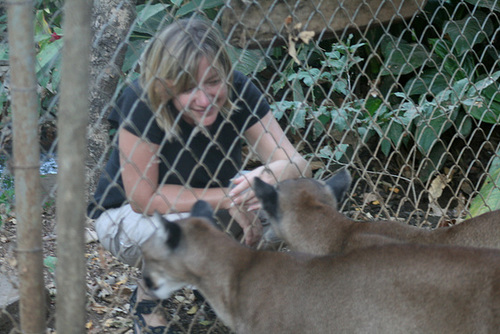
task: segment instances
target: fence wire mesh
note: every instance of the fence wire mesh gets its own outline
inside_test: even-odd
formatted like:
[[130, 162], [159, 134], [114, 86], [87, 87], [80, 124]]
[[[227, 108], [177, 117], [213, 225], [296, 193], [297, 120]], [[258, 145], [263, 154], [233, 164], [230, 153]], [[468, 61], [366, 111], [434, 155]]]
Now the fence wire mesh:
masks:
[[[142, 1], [132, 2], [108, 0], [95, 3], [93, 21], [92, 76], [88, 166], [89, 200], [98, 208], [107, 203], [92, 198], [99, 176], [107, 181], [103, 192], [130, 196], [140, 188], [138, 183], [124, 187], [119, 178], [104, 169], [114, 150], [118, 148], [117, 134], [123, 128], [150, 143], [152, 139], [146, 134], [158, 124], [152, 121], [137, 129], [133, 114], [115, 116], [125, 120], [117, 129], [107, 120], [113, 110], [121, 111], [120, 95], [139, 75], [143, 52], [161, 30], [181, 19], [196, 15], [205, 19], [224, 36], [224, 48], [233, 62], [226, 77], [242, 72], [260, 90], [287, 138], [310, 165], [316, 179], [326, 179], [341, 168], [347, 168], [353, 177], [353, 184], [340, 210], [354, 219], [386, 219], [399, 220], [425, 228], [435, 228], [457, 223], [468, 216], [500, 208], [500, 80], [500, 2], [471, 0], [312, 1]], [[50, 332], [54, 330], [54, 319], [55, 213], [58, 95], [61, 55], [64, 38], [62, 27], [62, 1], [36, 1], [35, 37], [37, 58], [36, 69], [39, 97], [42, 196], [46, 285], [51, 302], [47, 324]], [[174, 135], [172, 141], [158, 140], [161, 145], [177, 145], [180, 153], [172, 158], [162, 151], [159, 155], [169, 169], [161, 172], [160, 181], [198, 187], [226, 187], [234, 172], [253, 170], [267, 163], [259, 160], [258, 137], [248, 144], [243, 133], [234, 133], [236, 141], [224, 144], [219, 133], [207, 133], [207, 145], [195, 153], [190, 145], [193, 136]], [[129, 312], [130, 298], [141, 272], [117, 259], [97, 243], [94, 221], [89, 218], [87, 251], [88, 333], [132, 333], [132, 317]], [[16, 291], [15, 239], [16, 224], [12, 170], [12, 120], [9, 88], [8, 41], [6, 37], [6, 12], [0, 8], [0, 102], [0, 197], [1, 291]], [[181, 333], [230, 332], [196, 291], [184, 289], [160, 306], [173, 331]], [[0, 332], [14, 332], [20, 328], [16, 307], [9, 293], [4, 293]], [[189, 80], [183, 85], [194, 95], [218, 96], [222, 94], [218, 83], [206, 83], [200, 84]], [[227, 78], [223, 83], [234, 94], [233, 102], [242, 104], [245, 88]], [[228, 116], [223, 122], [230, 130], [237, 131], [245, 127]], [[186, 169], [180, 156], [195, 156], [196, 168]], [[133, 85], [140, 102], [146, 102], [145, 93]], [[197, 180], [208, 176], [213, 182], [199, 186]], [[186, 114], [180, 113], [173, 123], [181, 125]], [[244, 143], [240, 158], [235, 147], [236, 142]], [[146, 167], [135, 165], [121, 156], [137, 172]], [[236, 223], [232, 222], [227, 228], [235, 234]], [[140, 145], [130, 151], [148, 148]]]

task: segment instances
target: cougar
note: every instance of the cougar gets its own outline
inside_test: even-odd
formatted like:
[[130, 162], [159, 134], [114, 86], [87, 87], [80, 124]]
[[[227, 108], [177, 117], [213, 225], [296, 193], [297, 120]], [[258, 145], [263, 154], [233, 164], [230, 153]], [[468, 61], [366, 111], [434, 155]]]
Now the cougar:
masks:
[[157, 213], [154, 217], [160, 229], [141, 246], [144, 262], [143, 276], [147, 286], [158, 298], [166, 299], [176, 290], [188, 285], [196, 287], [204, 296], [220, 319], [235, 332], [256, 334], [305, 333], [495, 333], [500, 327], [500, 252], [496, 250], [404, 244], [385, 245], [356, 250], [340, 256], [314, 256], [306, 254], [258, 250], [243, 246], [211, 223], [213, 215], [209, 204], [199, 200], [192, 209], [190, 217], [174, 222], [167, 221]]
[[342, 200], [350, 186], [351, 178], [348, 172], [344, 169], [325, 182], [309, 178], [296, 179], [283, 181], [274, 186], [268, 184], [257, 178], [254, 183], [254, 191], [269, 219], [272, 227], [264, 237], [268, 240], [282, 239], [292, 250], [319, 255], [330, 254], [340, 254], [357, 248], [390, 243], [442, 244], [491, 248], [500, 248], [500, 211], [489, 212], [462, 222], [453, 226], [433, 229], [425, 229], [394, 221], [354, 221], [344, 215], [337, 210], [337, 203]]

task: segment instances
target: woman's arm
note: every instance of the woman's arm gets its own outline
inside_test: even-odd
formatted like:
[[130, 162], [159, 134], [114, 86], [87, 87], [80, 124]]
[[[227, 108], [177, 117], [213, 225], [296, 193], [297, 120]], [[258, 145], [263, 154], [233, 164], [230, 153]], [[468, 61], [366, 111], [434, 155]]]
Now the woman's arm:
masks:
[[251, 211], [260, 207], [252, 190], [243, 194], [242, 192], [248, 189], [254, 178], [258, 176], [266, 182], [272, 184], [287, 179], [297, 178], [302, 176], [311, 177], [312, 173], [309, 165], [305, 159], [299, 154], [288, 139], [271, 112], [268, 112], [262, 119], [251, 127], [245, 132], [245, 136], [249, 144], [258, 155], [264, 165], [246, 174], [235, 179], [233, 182], [236, 186], [231, 190], [230, 194], [237, 205], [245, 201]]
[[209, 188], [205, 189], [193, 188], [189, 189], [183, 186], [170, 184], [159, 187], [158, 180], [159, 176], [159, 160], [156, 156], [160, 146], [151, 143], [135, 135], [124, 129], [120, 129], [119, 134], [120, 162], [122, 170], [121, 174], [126, 194], [134, 211], [150, 215], [157, 211], [163, 214], [174, 211], [181, 212], [188, 212], [197, 199], [202, 199], [208, 202], [215, 208], [225, 209], [229, 208], [231, 200], [226, 195], [229, 189], [221, 188]]

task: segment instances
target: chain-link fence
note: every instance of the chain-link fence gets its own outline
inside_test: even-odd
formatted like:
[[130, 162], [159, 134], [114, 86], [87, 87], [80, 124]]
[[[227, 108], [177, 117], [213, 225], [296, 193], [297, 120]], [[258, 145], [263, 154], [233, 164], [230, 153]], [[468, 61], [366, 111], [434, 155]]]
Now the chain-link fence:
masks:
[[[313, 177], [324, 180], [342, 168], [347, 168], [354, 178], [347, 200], [340, 206], [343, 213], [356, 219], [394, 219], [431, 229], [460, 222], [464, 218], [500, 208], [500, 80], [500, 2], [492, 0], [290, 1], [125, 1], [94, 1], [88, 141], [87, 178], [91, 218], [128, 200], [139, 212], [160, 208], [183, 211], [186, 196], [202, 197], [221, 187], [227, 195], [231, 179], [240, 171], [253, 171], [274, 161], [289, 141], [311, 168]], [[62, 0], [35, 1], [35, 39], [41, 169], [45, 284], [50, 303], [47, 328], [54, 328], [56, 246], [55, 213], [57, 158], [57, 121], [61, 72], [61, 52], [64, 42]], [[114, 257], [96, 241], [94, 219], [88, 219], [86, 252], [87, 266], [87, 333], [131, 333], [130, 297], [142, 273]], [[1, 291], [17, 290], [16, 255], [16, 216], [13, 168], [12, 111], [6, 12], [0, 8], [0, 75], [2, 82], [0, 93], [0, 199]], [[185, 288], [160, 306], [174, 332], [205, 332], [224, 333], [229, 331], [197, 292]], [[189, 17], [206, 20], [210, 29], [187, 37], [200, 42], [189, 58], [177, 58], [184, 40], [167, 51], [153, 49], [160, 31]], [[15, 302], [5, 293], [0, 331], [8, 333], [21, 327]], [[287, 138], [277, 137], [271, 149], [264, 145], [266, 136], [278, 134], [259, 121], [268, 106]], [[147, 48], [153, 52], [167, 52], [181, 70], [174, 74], [148, 61]], [[205, 99], [210, 107], [220, 111], [213, 126], [193, 132], [193, 120], [209, 123], [210, 115], [195, 118]], [[208, 31], [217, 31], [224, 38], [221, 49], [201, 49], [210, 37]], [[158, 184], [183, 185], [185, 192], [165, 192], [160, 196], [153, 196]], [[207, 54], [208, 64], [200, 70], [199, 54]], [[150, 97], [161, 89], [155, 109]], [[162, 110], [175, 116], [156, 120]], [[233, 65], [222, 66], [226, 52]], [[219, 104], [227, 95], [233, 103]], [[166, 96], [178, 97], [165, 105]], [[151, 164], [161, 167], [151, 174]], [[295, 163], [295, 172], [306, 170]], [[144, 74], [149, 65], [152, 76]], [[119, 220], [111, 226], [119, 230]], [[189, 31], [190, 22], [180, 33]], [[133, 110], [143, 110], [136, 117]]]

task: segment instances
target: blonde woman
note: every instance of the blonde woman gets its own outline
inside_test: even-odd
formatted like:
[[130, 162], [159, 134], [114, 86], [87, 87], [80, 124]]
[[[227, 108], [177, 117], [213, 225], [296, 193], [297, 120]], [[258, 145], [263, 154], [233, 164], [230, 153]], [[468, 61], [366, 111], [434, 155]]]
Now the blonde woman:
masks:
[[[217, 29], [208, 21], [193, 18], [177, 21], [168, 26], [149, 42], [142, 59], [140, 79], [124, 90], [109, 118], [110, 123], [117, 129], [117, 147], [111, 154], [105, 170], [102, 174], [94, 198], [88, 209], [89, 216], [96, 219], [96, 229], [101, 243], [123, 262], [140, 267], [141, 256], [139, 246], [156, 230], [149, 218], [156, 210], [173, 220], [191, 209], [196, 200], [201, 199], [209, 202], [218, 212], [228, 212], [243, 230], [243, 238], [246, 244], [253, 245], [260, 239], [262, 226], [253, 213], [260, 207], [250, 186], [254, 177], [258, 176], [268, 183], [275, 183], [280, 180], [311, 175], [308, 165], [291, 144], [274, 118], [263, 94], [242, 74], [234, 70]], [[152, 311], [158, 302], [152, 299], [139, 281], [138, 288], [130, 300], [134, 316], [134, 332], [139, 333], [147, 328], [148, 332], [161, 333], [165, 330], [166, 320]], [[263, 166], [242, 174], [242, 141], [246, 142], [262, 161]]]

